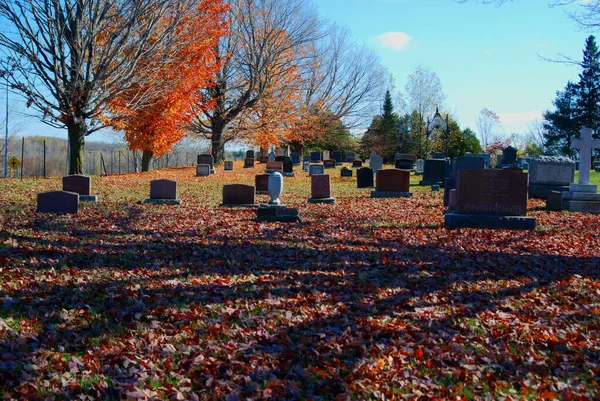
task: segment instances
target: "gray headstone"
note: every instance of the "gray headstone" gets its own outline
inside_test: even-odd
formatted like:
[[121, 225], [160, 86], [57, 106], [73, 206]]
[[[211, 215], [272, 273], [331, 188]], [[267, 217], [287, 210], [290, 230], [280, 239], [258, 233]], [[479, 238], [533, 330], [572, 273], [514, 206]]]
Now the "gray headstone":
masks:
[[150, 183], [150, 199], [177, 199], [177, 182], [173, 180], [161, 179], [156, 180], [152, 180]]
[[311, 164], [309, 167], [309, 176], [315, 175], [318, 174], [324, 174], [324, 167], [323, 165]]
[[55, 213], [76, 214], [79, 210], [79, 196], [77, 193], [64, 191], [50, 191], [52, 192], [39, 193], [37, 196], [37, 212], [44, 213]]
[[211, 172], [210, 167], [210, 165], [206, 164], [198, 164], [196, 167], [196, 176], [209, 176]]
[[233, 169], [233, 161], [225, 161], [224, 164], [224, 170], [228, 171], [232, 171]]
[[212, 155], [208, 154], [197, 155], [197, 163], [198, 165], [203, 164], [209, 165], [210, 171], [210, 173], [214, 173], [214, 159]]
[[375, 156], [371, 155], [369, 164], [370, 168], [372, 168], [375, 173], [379, 170], [384, 168], [383, 167], [383, 157], [379, 156]]
[[80, 195], [91, 195], [91, 177], [83, 175], [69, 175], [62, 178], [63, 187], [63, 191], [76, 193]]

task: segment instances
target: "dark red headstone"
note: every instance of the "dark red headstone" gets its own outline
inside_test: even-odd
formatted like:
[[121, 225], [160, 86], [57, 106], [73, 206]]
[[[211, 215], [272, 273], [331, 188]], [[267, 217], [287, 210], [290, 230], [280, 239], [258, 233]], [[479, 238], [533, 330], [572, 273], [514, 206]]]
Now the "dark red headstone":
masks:
[[410, 172], [406, 170], [394, 169], [384, 169], [376, 171], [376, 191], [410, 192]]
[[259, 191], [264, 192], [268, 191], [268, 181], [270, 174], [259, 174], [255, 176], [255, 187], [256, 191]]
[[457, 181], [456, 208], [458, 214], [496, 215], [507, 216], [526, 216], [528, 187], [528, 174], [520, 171], [506, 170], [475, 169], [471, 170], [460, 170]]
[[316, 175], [311, 175], [311, 198], [331, 198], [331, 193], [330, 176], [325, 174], [320, 174]]

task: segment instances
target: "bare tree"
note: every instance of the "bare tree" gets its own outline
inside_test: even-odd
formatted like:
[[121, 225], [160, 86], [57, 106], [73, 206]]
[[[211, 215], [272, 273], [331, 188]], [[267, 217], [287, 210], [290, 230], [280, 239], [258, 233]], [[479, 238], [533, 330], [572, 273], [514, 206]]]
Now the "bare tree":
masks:
[[[573, 5], [579, 6], [578, 11], [567, 11], [566, 13], [568, 17], [578, 24], [582, 28], [588, 30], [597, 30], [600, 26], [600, 0], [554, 0], [548, 2], [549, 7], [555, 7]], [[458, 3], [464, 3], [473, 2], [483, 4], [492, 4], [499, 6], [514, 0], [453, 0]]]
[[[216, 163], [223, 161], [225, 143], [236, 138], [236, 130], [228, 130], [229, 125], [247, 109], [257, 104], [271, 83], [298, 66], [305, 57], [302, 53], [294, 51], [317, 39], [318, 35], [318, 21], [315, 11], [302, 0], [233, 0], [230, 4], [229, 20], [230, 32], [220, 43], [217, 50], [222, 67], [218, 73], [213, 86], [207, 90], [203, 104], [212, 101], [212, 107], [208, 110], [200, 108], [196, 111], [197, 115], [190, 128], [192, 132], [202, 135], [211, 141], [211, 151]], [[294, 59], [290, 61], [289, 54], [295, 52]]]
[[423, 146], [424, 129], [425, 127], [424, 121], [425, 117], [430, 115], [433, 117], [434, 112], [438, 107], [442, 106], [446, 98], [442, 88], [441, 82], [436, 73], [423, 66], [418, 66], [414, 72], [408, 76], [405, 88], [407, 104], [410, 109], [418, 114], [418, 132], [413, 134], [418, 135], [419, 150], [420, 156], [425, 156]]
[[494, 131], [496, 127], [500, 126], [501, 122], [499, 116], [493, 111], [483, 107], [477, 117], [476, 122], [478, 130], [481, 143], [483, 149], [486, 149], [491, 142], [494, 135]]
[[[67, 128], [70, 148], [69, 174], [82, 173], [85, 136], [105, 126], [101, 117], [105, 103], [122, 91], [135, 87], [145, 76], [138, 63], [141, 57], [156, 52], [165, 51], [172, 29], [187, 8], [185, 0], [0, 0], [0, 21], [4, 28], [0, 35], [0, 46], [7, 57], [0, 74], [9, 80], [13, 89], [26, 98], [28, 107], [33, 107], [39, 111], [43, 122], [58, 128]], [[146, 98], [145, 93], [140, 93], [133, 102], [143, 103]]]

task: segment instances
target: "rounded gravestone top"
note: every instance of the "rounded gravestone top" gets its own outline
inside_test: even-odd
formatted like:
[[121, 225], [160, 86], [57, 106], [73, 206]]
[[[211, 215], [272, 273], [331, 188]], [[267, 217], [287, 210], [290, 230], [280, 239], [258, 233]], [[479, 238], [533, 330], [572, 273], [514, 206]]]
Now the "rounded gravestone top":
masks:
[[533, 159], [533, 161], [544, 162], [562, 163], [575, 164], [575, 162], [569, 158], [564, 156], [538, 156]]

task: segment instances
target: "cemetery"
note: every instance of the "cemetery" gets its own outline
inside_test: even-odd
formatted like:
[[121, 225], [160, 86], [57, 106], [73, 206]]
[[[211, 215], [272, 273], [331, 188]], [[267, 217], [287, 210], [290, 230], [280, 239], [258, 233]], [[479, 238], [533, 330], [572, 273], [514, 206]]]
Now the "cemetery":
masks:
[[[410, 365], [413, 377], [448, 382], [480, 371], [492, 386], [507, 389], [523, 377], [520, 366], [547, 373], [536, 378], [546, 386], [565, 377], [561, 370], [568, 365], [572, 392], [589, 395], [598, 372], [591, 357], [599, 329], [594, 315], [599, 295], [594, 293], [600, 271], [600, 214], [546, 210], [546, 199], [527, 198], [527, 174], [516, 170], [460, 169], [452, 211], [443, 207], [443, 192], [434, 192], [429, 185], [418, 185], [423, 177], [386, 163], [375, 173], [368, 166], [356, 170], [358, 178], [341, 177], [341, 166], [285, 177], [277, 171], [266, 175], [266, 164], [244, 169], [245, 161], [233, 161], [234, 169], [226, 173], [223, 165], [214, 166], [215, 173], [198, 180], [194, 167], [165, 169], [146, 173], [92, 178], [90, 184], [99, 202], [78, 202], [78, 193], [63, 191], [62, 179], [0, 180], [2, 215], [0, 258], [2, 356], [0, 362], [1, 389], [22, 388], [25, 382], [49, 381], [44, 387], [63, 394], [122, 394], [153, 391], [159, 399], [170, 397], [165, 383], [155, 387], [146, 377], [161, 372], [154, 380], [180, 381], [192, 377], [198, 382], [188, 391], [200, 394], [252, 394], [255, 388], [286, 395], [290, 385], [307, 394], [363, 394], [357, 384], [370, 377], [386, 382]], [[490, 216], [506, 220], [525, 219], [526, 229], [505, 229], [489, 223]], [[472, 221], [479, 213], [487, 228], [465, 228], [461, 215]], [[371, 196], [371, 192], [408, 192], [412, 197]], [[590, 172], [589, 185], [600, 185], [600, 173]], [[83, 384], [92, 379], [106, 384], [100, 388]], [[501, 174], [518, 177], [518, 182], [502, 181]], [[40, 366], [33, 372], [23, 367], [34, 363]], [[491, 185], [489, 195], [480, 192]]]
[[[272, 401], [519, 400], [600, 401], [600, 52], [593, 32], [600, 30], [600, 0], [531, 1], [487, 0], [401, 1], [282, 0], [100, 1], [0, 0], [0, 100], [3, 106], [0, 178], [0, 400], [67, 400]], [[586, 37], [581, 59], [571, 57]]]

